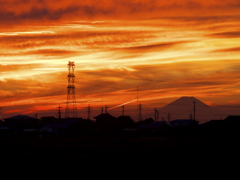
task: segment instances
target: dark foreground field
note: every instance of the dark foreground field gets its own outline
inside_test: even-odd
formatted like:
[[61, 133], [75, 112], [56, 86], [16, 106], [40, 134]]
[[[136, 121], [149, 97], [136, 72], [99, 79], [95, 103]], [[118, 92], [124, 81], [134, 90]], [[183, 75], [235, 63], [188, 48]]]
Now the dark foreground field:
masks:
[[0, 149], [1, 165], [8, 168], [21, 168], [26, 170], [29, 168], [35, 168], [40, 170], [47, 169], [80, 169], [85, 171], [106, 170], [104, 171], [115, 170], [152, 170], [164, 168], [172, 169], [174, 168], [199, 169], [203, 169], [219, 166], [230, 166], [239, 160], [238, 156], [240, 140], [234, 140], [182, 139], [133, 138], [132, 139], [122, 138], [2, 138], [0, 141]]

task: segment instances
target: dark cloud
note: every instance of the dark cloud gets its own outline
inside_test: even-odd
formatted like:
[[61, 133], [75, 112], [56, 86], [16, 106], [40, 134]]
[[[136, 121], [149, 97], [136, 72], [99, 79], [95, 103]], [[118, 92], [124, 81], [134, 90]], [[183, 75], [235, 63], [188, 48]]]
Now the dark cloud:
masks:
[[138, 46], [131, 47], [127, 48], [123, 48], [121, 49], [135, 50], [140, 51], [138, 50], [143, 51], [148, 50], [146, 51], [153, 49], [163, 49], [171, 47], [179, 43], [175, 42], [168, 42], [170, 43], [165, 43], [153, 44]]
[[204, 79], [196, 79], [198, 78], [194, 79], [194, 81], [189, 81], [191, 82], [185, 81], [187, 82], [183, 82], [181, 83], [187, 85], [185, 86], [190, 85], [192, 85], [196, 87], [209, 86], [221, 85], [226, 84], [230, 84], [230, 82], [225, 80], [226, 79], [222, 80], [221, 79], [213, 80], [215, 79], [211, 80], [207, 80], [203, 78]]
[[240, 52], [240, 47], [234, 47], [236, 48], [231, 48], [221, 49], [213, 51], [214, 52]]
[[9, 23], [13, 22], [18, 23], [19, 21], [44, 20], [58, 20], [65, 16], [67, 17], [78, 14], [79, 15], [85, 15], [88, 17], [93, 17], [99, 14], [108, 15], [109, 15], [115, 11], [112, 9], [103, 10], [105, 9], [99, 9], [94, 6], [70, 6], [62, 9], [54, 10], [47, 8], [40, 8], [33, 6], [30, 10], [26, 12], [22, 12], [19, 14], [16, 13], [11, 11], [3, 11], [5, 10], [0, 11], [0, 22], [5, 22]]
[[229, 31], [231, 32], [227, 32], [215, 33], [209, 35], [212, 37], [227, 38], [239, 38], [240, 36], [240, 31]]
[[[23, 54], [27, 54], [26, 55], [36, 54], [48, 56], [70, 56], [79, 54], [79, 52], [75, 51], [66, 50], [54, 49], [39, 49], [41, 50], [32, 51], [28, 51]], [[18, 54], [21, 55], [21, 54], [22, 53]]]
[[204, 24], [206, 24], [215, 22], [223, 22], [234, 21], [238, 21], [240, 17], [239, 15], [208, 15], [203, 16], [199, 15], [194, 15], [196, 16], [172, 16], [159, 18], [159, 19], [174, 20], [184, 22], [200, 22]]
[[75, 13], [79, 11], [79, 7], [78, 7], [71, 6], [64, 9], [60, 9], [55, 11], [49, 10], [51, 9], [44, 8], [32, 7], [30, 11], [26, 12], [23, 12], [19, 14], [14, 13], [16, 12], [11, 12], [1, 11], [0, 14], [0, 22], [15, 22], [25, 20], [42, 20], [46, 19], [51, 20], [57, 20], [61, 18], [64, 15]]
[[223, 2], [219, 5], [218, 1], [210, 3], [204, 3], [200, 1], [194, 1], [188, 0], [180, 2], [176, 1], [167, 1], [169, 2], [152, 0], [143, 1], [145, 0], [127, 1], [118, 0], [98, 1], [89, 1], [83, 2], [70, 0], [66, 2], [64, 1], [55, 1], [37, 0], [32, 2], [27, 0], [21, 0], [19, 1], [2, 1], [0, 9], [0, 22], [8, 23], [18, 23], [22, 21], [27, 21], [47, 20], [54, 21], [62, 19], [68, 20], [95, 19], [140, 19], [161, 17], [165, 17], [169, 16], [173, 17], [177, 17], [186, 15], [190, 17], [195, 16], [205, 16], [214, 14], [217, 16], [232, 15], [233, 11], [237, 11], [240, 6], [240, 2], [233, 1]]
[[141, 53], [145, 51], [162, 50], [167, 49], [179, 44], [189, 43], [191, 41], [177, 41], [175, 42], [168, 42], [164, 43], [150, 44], [138, 46], [129, 47], [125, 48], [120, 48], [123, 50], [136, 51]]

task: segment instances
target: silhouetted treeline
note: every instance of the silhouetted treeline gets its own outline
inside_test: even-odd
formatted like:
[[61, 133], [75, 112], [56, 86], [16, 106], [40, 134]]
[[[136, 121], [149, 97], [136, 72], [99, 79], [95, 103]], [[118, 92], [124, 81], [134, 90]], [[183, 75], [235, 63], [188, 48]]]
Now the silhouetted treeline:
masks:
[[142, 121], [136, 122], [129, 116], [120, 116], [117, 118], [107, 113], [95, 117], [95, 121], [79, 118], [65, 118], [61, 119], [53, 117], [43, 117], [40, 119], [33, 118], [21, 115], [5, 119], [5, 122], [0, 122], [0, 136], [3, 137], [71, 137], [129, 137], [144, 138], [148, 137], [167, 138], [196, 138], [201, 139], [201, 138], [224, 139], [224, 138], [231, 139], [240, 139], [240, 116], [230, 116], [223, 120], [212, 120], [200, 125], [197, 121], [191, 120], [174, 120], [169, 122], [161, 121], [156, 122], [152, 118], [148, 118]]
[[[95, 121], [80, 118], [64, 119], [60, 119], [52, 117], [44, 117], [37, 119], [24, 116], [15, 117], [0, 123], [0, 149], [1, 161], [4, 166], [19, 169], [23, 168], [24, 170], [32, 168], [39, 169], [59, 170], [68, 168], [72, 170], [75, 168], [83, 172], [112, 171], [117, 171], [130, 170], [136, 172], [149, 170], [159, 172], [159, 169], [166, 168], [179, 168], [184, 167], [184, 172], [187, 163], [189, 170], [202, 168], [202, 164], [210, 169], [219, 165], [222, 166], [223, 162], [229, 165], [232, 159], [235, 159], [239, 152], [238, 146], [240, 141], [240, 125], [238, 116], [230, 116], [224, 120], [212, 120], [206, 123], [200, 125], [196, 122], [192, 120], [175, 120], [169, 122], [163, 121], [156, 122], [150, 118], [135, 123], [129, 116], [122, 116], [115, 118], [105, 114]], [[105, 115], [110, 119], [104, 119]]]

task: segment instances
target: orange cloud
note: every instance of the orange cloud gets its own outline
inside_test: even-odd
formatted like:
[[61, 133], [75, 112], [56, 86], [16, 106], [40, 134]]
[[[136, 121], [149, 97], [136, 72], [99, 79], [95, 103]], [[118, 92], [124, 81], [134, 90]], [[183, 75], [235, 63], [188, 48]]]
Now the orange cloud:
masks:
[[168, 101], [181, 96], [194, 96], [203, 98], [207, 102], [220, 103], [229, 102], [232, 98], [239, 100], [239, 85], [240, 75], [238, 71], [239, 67], [239, 13], [237, 9], [239, 2], [233, 0], [225, 2], [221, 1], [179, 1], [175, 0], [165, 1], [149, 1], [145, 0], [121, 1], [86, 1], [82, 2], [76, 1], [26, 1], [0, 1], [2, 5], [0, 9], [0, 20], [2, 27], [0, 34], [0, 80], [1, 104], [7, 112], [14, 112], [14, 108], [23, 110], [23, 113], [50, 110], [56, 111], [56, 105], [65, 106], [67, 94], [67, 61], [75, 61], [76, 89], [77, 107], [82, 108], [89, 104], [97, 108], [105, 105], [116, 106], [131, 101], [135, 104], [127, 104], [134, 109], [136, 102], [136, 88], [139, 87], [139, 98], [146, 107], [160, 107], [160, 101]]
[[0, 21], [9, 24], [20, 22], [31, 22], [40, 20], [43, 22], [49, 21], [53, 22], [57, 20], [67, 20], [70, 18], [73, 20], [105, 19], [135, 19], [163, 17], [178, 17], [180, 13], [183, 16], [192, 16], [227, 15], [239, 15], [239, 11], [240, 4], [238, 0], [220, 1], [214, 0], [210, 1], [196, 0], [171, 0], [167, 1], [145, 0], [133, 0], [129, 1], [115, 0], [95, 0], [81, 1], [71, 0], [67, 1], [61, 0], [62, 1], [52, 0], [51, 1], [45, 0], [32, 0], [34, 1], [26, 0], [22, 1], [16, 0], [7, 1], [3, 0], [1, 2]]

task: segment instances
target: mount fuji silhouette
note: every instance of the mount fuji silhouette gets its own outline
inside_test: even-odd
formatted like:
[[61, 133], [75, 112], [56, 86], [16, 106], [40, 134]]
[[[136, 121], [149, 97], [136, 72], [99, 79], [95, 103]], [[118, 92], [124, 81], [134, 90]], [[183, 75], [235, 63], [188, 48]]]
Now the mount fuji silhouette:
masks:
[[159, 109], [159, 116], [164, 118], [164, 120], [168, 120], [168, 114], [170, 114], [170, 120], [183, 119], [189, 119], [194, 118], [194, 101], [195, 103], [195, 120], [200, 122], [200, 124], [204, 123], [213, 119], [218, 119], [225, 118], [225, 115], [224, 115], [219, 111], [213, 107], [211, 107], [202, 102], [194, 97], [181, 97], [173, 102]]

